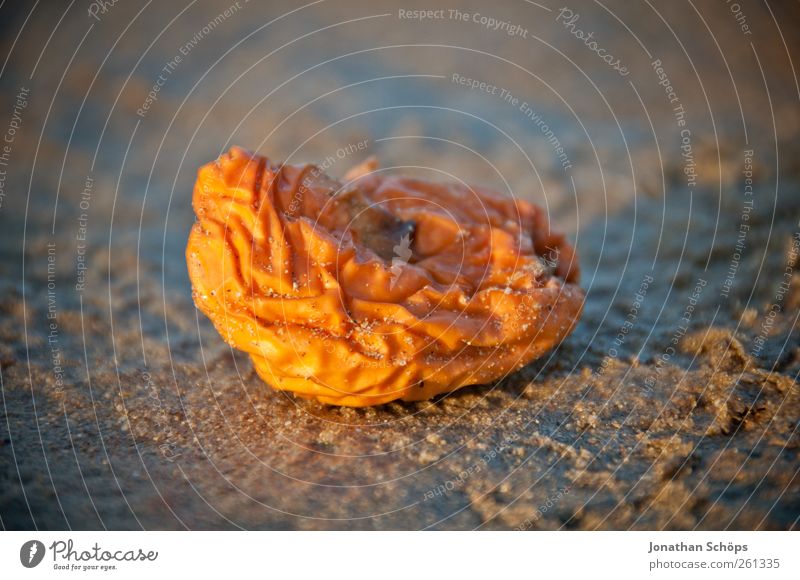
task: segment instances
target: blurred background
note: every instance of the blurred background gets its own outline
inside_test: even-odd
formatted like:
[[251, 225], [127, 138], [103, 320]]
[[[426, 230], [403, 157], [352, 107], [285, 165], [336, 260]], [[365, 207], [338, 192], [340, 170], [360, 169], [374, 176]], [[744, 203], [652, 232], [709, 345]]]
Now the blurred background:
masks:
[[[3, 419], [0, 423], [0, 524], [6, 529], [422, 529], [762, 529], [796, 529], [800, 515], [798, 440], [800, 354], [798, 248], [800, 244], [798, 34], [800, 11], [797, 2], [530, 2], [314, 2], [76, 0], [2, 4], [0, 193], [0, 368]], [[193, 306], [184, 257], [196, 169], [236, 144], [279, 161], [320, 163], [336, 178], [372, 154], [393, 171], [484, 185], [538, 203], [577, 246], [587, 297], [583, 321], [554, 353], [492, 386], [469, 388], [436, 401], [365, 409], [332, 408], [272, 391], [255, 376], [248, 358], [231, 350]]]

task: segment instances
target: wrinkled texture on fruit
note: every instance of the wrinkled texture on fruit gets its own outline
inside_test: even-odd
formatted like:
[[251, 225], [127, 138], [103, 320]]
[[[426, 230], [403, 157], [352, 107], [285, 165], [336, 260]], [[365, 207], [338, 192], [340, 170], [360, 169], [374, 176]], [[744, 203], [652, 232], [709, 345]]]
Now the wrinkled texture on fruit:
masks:
[[280, 165], [237, 147], [200, 169], [192, 201], [198, 219], [190, 234], [186, 255], [196, 303], [229, 344], [250, 354], [259, 375], [273, 387], [336, 405], [365, 406], [396, 400], [421, 400], [470, 384], [490, 383], [525, 365], [565, 338], [579, 318], [583, 302], [574, 252], [561, 235], [551, 232], [543, 211], [531, 204], [479, 188], [385, 175], [369, 163], [349, 173], [344, 184], [327, 177], [317, 165]]

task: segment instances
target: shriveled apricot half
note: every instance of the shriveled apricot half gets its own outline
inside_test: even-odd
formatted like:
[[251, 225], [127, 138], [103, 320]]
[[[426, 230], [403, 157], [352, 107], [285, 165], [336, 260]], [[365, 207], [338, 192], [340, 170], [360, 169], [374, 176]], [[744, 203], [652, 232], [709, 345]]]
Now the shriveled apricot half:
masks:
[[197, 219], [191, 231], [186, 252], [195, 305], [210, 318], [226, 343], [249, 353], [260, 377], [273, 387], [334, 405], [369, 406], [396, 400], [418, 401], [468, 385], [490, 383], [529, 363], [567, 336], [580, 316], [584, 295], [577, 283], [579, 270], [573, 250], [561, 234], [553, 233], [542, 210], [525, 201], [457, 183], [436, 183], [384, 174], [369, 163], [350, 173], [344, 183], [328, 177], [317, 165], [281, 165], [240, 148], [235, 148], [200, 169], [192, 200]]

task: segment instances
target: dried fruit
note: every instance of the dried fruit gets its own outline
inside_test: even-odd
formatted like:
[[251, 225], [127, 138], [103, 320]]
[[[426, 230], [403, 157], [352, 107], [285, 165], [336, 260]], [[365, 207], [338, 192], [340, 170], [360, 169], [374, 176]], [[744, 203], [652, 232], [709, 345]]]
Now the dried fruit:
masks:
[[343, 184], [326, 176], [317, 166], [279, 165], [237, 147], [200, 170], [192, 201], [198, 220], [189, 236], [187, 259], [197, 307], [206, 314], [229, 344], [250, 354], [259, 375], [274, 387], [335, 405], [366, 406], [396, 400], [421, 400], [467, 385], [491, 382], [528, 363], [564, 338], [579, 318], [584, 295], [577, 285], [578, 268], [573, 251], [561, 235], [550, 232], [544, 213], [536, 206], [479, 188], [384, 175], [370, 162], [348, 174], [349, 181]]

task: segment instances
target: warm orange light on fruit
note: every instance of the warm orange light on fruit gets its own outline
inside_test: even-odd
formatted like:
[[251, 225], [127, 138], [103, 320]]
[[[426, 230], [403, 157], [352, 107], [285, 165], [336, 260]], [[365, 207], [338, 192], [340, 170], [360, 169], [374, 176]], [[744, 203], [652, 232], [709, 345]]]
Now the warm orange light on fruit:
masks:
[[193, 200], [196, 218], [186, 252], [196, 305], [211, 319], [225, 341], [251, 355], [258, 374], [273, 387], [336, 405], [365, 406], [396, 400], [417, 401], [467, 385], [492, 382], [540, 356], [570, 333], [581, 313], [583, 294], [577, 284], [578, 266], [572, 249], [559, 234], [552, 233], [542, 211], [531, 204], [479, 188], [385, 175], [369, 163], [355, 170], [344, 184], [332, 179], [315, 166], [280, 165], [238, 147], [200, 169]]

